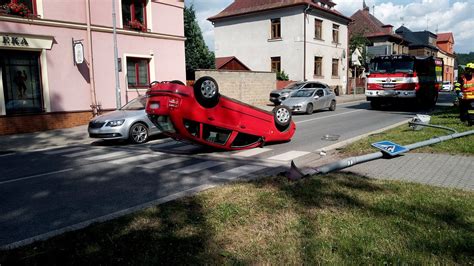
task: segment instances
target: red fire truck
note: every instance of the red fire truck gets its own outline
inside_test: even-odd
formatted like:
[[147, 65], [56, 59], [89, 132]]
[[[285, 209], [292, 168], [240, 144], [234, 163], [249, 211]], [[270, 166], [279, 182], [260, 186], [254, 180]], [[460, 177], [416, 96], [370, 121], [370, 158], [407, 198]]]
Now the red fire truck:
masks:
[[409, 55], [392, 55], [388, 56], [378, 56], [371, 60], [370, 67], [370, 74], [368, 75], [367, 88], [365, 94], [373, 109], [379, 109], [382, 104], [395, 103], [403, 101], [408, 102], [413, 106], [417, 108], [428, 108], [432, 107], [436, 104], [438, 97], [438, 92], [442, 85], [443, 75], [443, 60], [438, 58], [431, 57], [417, 57]]

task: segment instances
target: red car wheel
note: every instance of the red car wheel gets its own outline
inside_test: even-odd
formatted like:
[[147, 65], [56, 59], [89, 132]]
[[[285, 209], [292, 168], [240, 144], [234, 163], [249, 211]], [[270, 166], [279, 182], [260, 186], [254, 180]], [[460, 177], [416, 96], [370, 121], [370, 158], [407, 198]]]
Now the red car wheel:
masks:
[[276, 125], [279, 130], [282, 131], [286, 130], [289, 126], [291, 122], [291, 111], [288, 107], [283, 105], [279, 105], [273, 109], [274, 119]]
[[204, 107], [209, 108], [216, 106], [219, 101], [219, 91], [217, 83], [213, 78], [206, 76], [198, 79], [195, 83], [193, 88], [194, 90], [195, 97], [199, 104]]

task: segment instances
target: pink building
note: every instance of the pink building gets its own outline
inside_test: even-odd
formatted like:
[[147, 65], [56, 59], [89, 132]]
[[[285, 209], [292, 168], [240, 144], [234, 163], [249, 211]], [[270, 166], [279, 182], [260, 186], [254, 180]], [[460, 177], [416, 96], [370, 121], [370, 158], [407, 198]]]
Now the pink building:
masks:
[[[102, 111], [116, 109], [116, 101], [112, 6], [112, 0], [0, 0], [0, 134], [11, 134], [69, 127], [87, 123], [99, 106]], [[119, 76], [122, 105], [139, 95], [145, 93], [151, 81], [176, 80], [185, 81], [184, 22], [183, 18], [184, 0], [114, 0], [116, 9], [118, 55], [121, 69]]]

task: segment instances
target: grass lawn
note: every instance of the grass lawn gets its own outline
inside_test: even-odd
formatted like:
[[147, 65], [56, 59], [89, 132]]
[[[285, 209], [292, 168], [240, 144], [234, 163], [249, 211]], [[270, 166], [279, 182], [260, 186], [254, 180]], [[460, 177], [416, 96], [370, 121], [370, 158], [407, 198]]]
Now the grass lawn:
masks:
[[[388, 140], [403, 145], [410, 144], [430, 139], [434, 137], [452, 134], [452, 132], [445, 130], [426, 127], [419, 131], [414, 131], [406, 125], [405, 125], [377, 134], [373, 135], [342, 148], [340, 152], [346, 155], [358, 155], [380, 151], [370, 146], [372, 143], [384, 140]], [[469, 136], [443, 142], [429, 146], [413, 150], [412, 152], [439, 153], [454, 154], [474, 155], [474, 135]], [[436, 113], [431, 115], [431, 119], [430, 124], [443, 126], [455, 129], [459, 132], [474, 130], [474, 126], [469, 127], [459, 120], [459, 113], [456, 107], [444, 108]]]
[[206, 191], [197, 195], [158, 206], [108, 222], [93, 225], [81, 230], [64, 234], [55, 238], [10, 251], [0, 251], [0, 265], [70, 264], [85, 265], [94, 264], [138, 264], [142, 265], [163, 264], [310, 264], [322, 263], [341, 264], [381, 263], [452, 264], [468, 264], [474, 262], [474, 192], [452, 190], [407, 183], [373, 180], [350, 174], [334, 173], [324, 176], [316, 176], [296, 182], [288, 182], [285, 177], [278, 176], [247, 183], [236, 183]]

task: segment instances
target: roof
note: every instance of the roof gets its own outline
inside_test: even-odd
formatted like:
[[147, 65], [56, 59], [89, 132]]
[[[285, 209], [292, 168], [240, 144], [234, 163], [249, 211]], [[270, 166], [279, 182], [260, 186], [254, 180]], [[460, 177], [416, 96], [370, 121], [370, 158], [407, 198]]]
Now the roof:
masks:
[[369, 12], [367, 8], [363, 10], [359, 10], [352, 15], [351, 18], [354, 22], [349, 25], [349, 29], [351, 34], [360, 33], [364, 35], [364, 36], [368, 38], [375, 37], [383, 37], [383, 36], [402, 41], [405, 39], [401, 36], [392, 32], [392, 25], [384, 24]]
[[237, 58], [235, 56], [231, 56], [229, 57], [221, 57], [215, 58], [215, 61], [216, 69], [220, 69], [228, 63], [234, 60], [244, 67], [245, 68], [249, 70], [251, 69], [249, 68], [244, 64]]
[[[338, 17], [347, 20], [348, 23], [351, 19], [343, 15], [335, 9], [331, 9], [323, 7], [316, 3], [312, 0], [234, 0], [234, 2], [228, 6], [222, 11], [218, 14], [207, 19], [213, 22], [220, 19], [232, 17], [254, 13], [276, 9], [294, 6], [305, 5], [309, 5], [311, 8], [321, 10], [337, 16]], [[327, 5], [331, 7], [335, 6], [336, 4], [329, 0], [318, 0], [323, 4]]]
[[450, 39], [454, 40], [454, 36], [453, 36], [452, 32], [447, 32], [449, 33], [438, 33], [437, 36], [438, 36], [437, 39], [438, 42], [446, 42], [450, 40]]
[[395, 32], [400, 35], [402, 36], [410, 42], [409, 48], [426, 47], [435, 50], [440, 50], [437, 48], [426, 41], [422, 39], [427, 36], [432, 36], [436, 37], [436, 35], [428, 31], [413, 32], [404, 26], [400, 26]]

